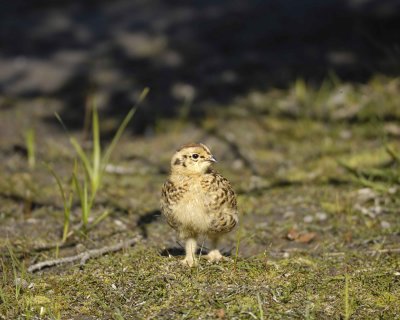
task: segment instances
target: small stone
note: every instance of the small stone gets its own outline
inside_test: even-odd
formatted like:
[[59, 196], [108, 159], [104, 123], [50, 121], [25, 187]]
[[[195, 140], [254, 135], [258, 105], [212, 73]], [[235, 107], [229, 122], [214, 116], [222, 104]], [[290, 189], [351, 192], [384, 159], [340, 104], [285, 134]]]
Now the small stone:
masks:
[[377, 205], [373, 207], [372, 206], [371, 211], [376, 214], [381, 214], [383, 210], [381, 206]]
[[310, 223], [315, 219], [310, 215], [308, 215], [304, 217], [303, 220], [305, 223]]
[[396, 137], [400, 137], [400, 126], [394, 123], [389, 123], [384, 125], [384, 131], [388, 134]]
[[325, 212], [318, 212], [316, 213], [316, 217], [319, 221], [323, 221], [327, 220], [328, 216]]
[[364, 215], [371, 217], [371, 218], [375, 218], [377, 216], [372, 211], [367, 208], [360, 205], [360, 204], [353, 205], [355, 210], [360, 212]]
[[196, 92], [195, 88], [191, 85], [186, 83], [175, 83], [171, 89], [171, 93], [174, 98], [178, 100], [186, 100], [190, 101], [194, 99]]
[[396, 187], [392, 187], [388, 189], [388, 192], [391, 194], [395, 194], [398, 190]]
[[125, 223], [120, 220], [116, 219], [114, 220], [114, 224], [120, 228], [120, 229], [125, 230], [127, 229], [127, 227]]
[[357, 193], [358, 197], [358, 200], [363, 203], [364, 203], [377, 197], [377, 194], [370, 188], [361, 188], [363, 189], [359, 189]]
[[389, 222], [385, 221], [381, 221], [381, 227], [384, 229], [388, 229], [392, 226], [391, 225]]
[[234, 170], [239, 170], [243, 168], [244, 166], [244, 164], [242, 160], [240, 159], [236, 159], [234, 162], [233, 160], [232, 167]]
[[351, 138], [352, 136], [352, 132], [349, 130], [343, 130], [339, 133], [340, 135], [340, 136], [343, 140], [347, 140]]
[[25, 289], [29, 287], [29, 286], [28, 282], [24, 279], [20, 278], [16, 278], [14, 281], [15, 286], [19, 286], [20, 288]]
[[295, 212], [293, 211], [286, 211], [283, 216], [285, 219], [294, 217], [295, 216]]

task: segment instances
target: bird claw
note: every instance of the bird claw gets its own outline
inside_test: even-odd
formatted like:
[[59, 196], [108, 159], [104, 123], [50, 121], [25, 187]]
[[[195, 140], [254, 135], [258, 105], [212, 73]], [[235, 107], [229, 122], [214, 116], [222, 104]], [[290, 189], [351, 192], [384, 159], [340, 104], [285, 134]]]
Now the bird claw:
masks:
[[206, 259], [210, 262], [217, 262], [217, 263], [222, 260], [225, 260], [225, 257], [218, 251], [220, 250], [213, 250], [203, 257]]
[[198, 265], [198, 261], [195, 259], [191, 257], [186, 257], [180, 262], [185, 266], [194, 267]]

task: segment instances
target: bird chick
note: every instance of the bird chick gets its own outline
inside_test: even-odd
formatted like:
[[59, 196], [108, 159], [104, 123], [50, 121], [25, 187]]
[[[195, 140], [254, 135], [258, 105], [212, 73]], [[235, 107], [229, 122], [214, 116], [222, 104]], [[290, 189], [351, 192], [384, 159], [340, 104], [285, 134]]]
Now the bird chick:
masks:
[[193, 144], [184, 145], [176, 151], [171, 160], [171, 174], [163, 186], [161, 200], [161, 210], [169, 225], [177, 231], [181, 239], [185, 240], [185, 248], [186, 256], [182, 262], [191, 267], [198, 264], [195, 255], [199, 236], [207, 236], [211, 240], [212, 250], [204, 257], [213, 262], [218, 262], [223, 258], [217, 247], [219, 238], [224, 234], [232, 230], [238, 222], [237, 201], [234, 193], [228, 180], [211, 168], [216, 161], [208, 147], [203, 144]]

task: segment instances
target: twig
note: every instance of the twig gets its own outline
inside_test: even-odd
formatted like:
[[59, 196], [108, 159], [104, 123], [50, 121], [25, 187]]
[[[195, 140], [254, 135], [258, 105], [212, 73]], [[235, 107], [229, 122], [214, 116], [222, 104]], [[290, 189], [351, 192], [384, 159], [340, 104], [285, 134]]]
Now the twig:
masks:
[[111, 246], [104, 247], [99, 249], [94, 249], [83, 252], [77, 255], [56, 259], [44, 261], [36, 264], [32, 265], [28, 268], [28, 272], [33, 273], [40, 270], [44, 268], [55, 266], [62, 264], [69, 263], [80, 260], [80, 264], [83, 265], [90, 259], [106, 254], [106, 253], [115, 252], [133, 245], [142, 238], [139, 235], [134, 238], [118, 244]]
[[[376, 254], [391, 253], [400, 253], [400, 248], [387, 248], [387, 249], [370, 250], [360, 251], [357, 252], [361, 253], [372, 254], [372, 255]], [[346, 255], [346, 252], [331, 252], [324, 255], [329, 256], [342, 256]], [[350, 252], [351, 254], [351, 251]]]
[[[14, 254], [19, 258], [28, 255], [26, 254], [37, 253], [53, 250], [57, 248], [60, 250], [61, 249], [70, 248], [75, 246], [79, 243], [77, 239], [72, 241], [64, 242], [65, 243], [59, 242], [58, 242], [51, 244], [43, 244], [45, 245], [30, 248], [22, 249], [21, 250], [15, 249]], [[126, 232], [125, 230], [117, 230], [103, 236], [97, 237], [92, 239], [94, 242], [106, 239], [118, 234], [120, 234]], [[9, 256], [9, 253], [0, 251], [0, 253]], [[11, 246], [14, 246], [16, 244], [10, 243]]]
[[400, 163], [400, 157], [389, 145], [385, 145], [385, 148], [387, 152], [391, 157], [392, 159], [398, 163]]
[[[281, 188], [296, 186], [302, 186], [307, 185], [308, 182], [303, 180], [294, 180], [292, 181], [284, 179], [278, 179], [280, 180], [273, 181], [265, 185], [255, 187], [248, 189], [243, 188], [236, 190], [236, 193], [242, 195], [242, 194], [247, 195], [253, 195], [255, 196], [264, 194], [265, 191]], [[325, 181], [317, 181], [313, 184], [319, 186], [332, 185], [347, 185], [351, 182], [347, 180], [342, 180], [334, 177], [330, 177]], [[263, 177], [262, 175], [259, 177]], [[264, 177], [267, 178], [269, 177]]]
[[[372, 255], [379, 254], [392, 254], [390, 253], [396, 254], [400, 253], [400, 248], [385, 248], [387, 249], [370, 250], [366, 250], [362, 251], [362, 250], [357, 251], [357, 253], [368, 254]], [[271, 255], [276, 256], [283, 256], [287, 254], [295, 253], [300, 254], [304, 253], [308, 253], [311, 251], [307, 250], [303, 250], [295, 248], [291, 248], [293, 249], [289, 249], [280, 251], [273, 251], [269, 252]], [[321, 253], [321, 255], [328, 257], [339, 257], [356, 252], [354, 251], [350, 251], [346, 252], [342, 251], [338, 251], [336, 252], [331, 252]], [[317, 252], [317, 256], [320, 255]]]

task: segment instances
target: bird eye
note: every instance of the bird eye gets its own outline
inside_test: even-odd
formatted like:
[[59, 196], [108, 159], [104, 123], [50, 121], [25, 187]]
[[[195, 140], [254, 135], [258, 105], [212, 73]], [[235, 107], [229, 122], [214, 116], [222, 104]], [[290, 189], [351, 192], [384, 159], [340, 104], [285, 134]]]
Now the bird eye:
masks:
[[192, 158], [194, 159], [198, 159], [199, 155], [195, 153], [196, 154], [192, 154]]

